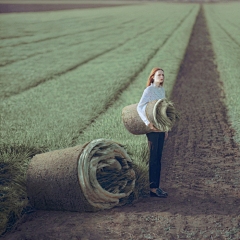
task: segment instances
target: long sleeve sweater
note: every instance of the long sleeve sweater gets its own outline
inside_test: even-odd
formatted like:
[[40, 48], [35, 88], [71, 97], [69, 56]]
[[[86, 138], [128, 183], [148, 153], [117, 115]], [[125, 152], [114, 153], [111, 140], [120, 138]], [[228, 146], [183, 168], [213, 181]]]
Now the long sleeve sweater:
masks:
[[137, 109], [139, 115], [145, 124], [147, 125], [150, 123], [148, 119], [147, 118], [145, 110], [148, 102], [156, 100], [165, 98], [165, 89], [162, 87], [161, 86], [159, 87], [156, 86], [151, 83], [151, 85], [147, 87], [144, 91], [142, 96], [138, 104]]

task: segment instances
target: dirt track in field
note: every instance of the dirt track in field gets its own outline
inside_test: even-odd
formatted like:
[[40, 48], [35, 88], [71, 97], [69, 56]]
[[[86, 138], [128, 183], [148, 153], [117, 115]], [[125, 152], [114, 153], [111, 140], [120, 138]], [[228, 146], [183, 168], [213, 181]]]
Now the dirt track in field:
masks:
[[213, 62], [214, 57], [202, 9], [198, 15], [184, 59], [180, 68], [178, 77], [171, 98], [175, 102], [175, 107], [181, 111], [182, 118], [169, 133], [169, 138], [164, 148], [162, 162], [161, 187], [170, 194], [167, 199], [155, 198], [142, 198], [129, 205], [93, 213], [62, 212], [50, 211], [35, 211], [25, 216], [3, 239], [32, 239], [93, 239], [174, 239], [231, 239], [240, 239], [240, 154], [238, 148], [232, 139], [234, 132], [229, 125], [226, 114], [226, 109], [222, 101], [224, 94], [216, 68]]

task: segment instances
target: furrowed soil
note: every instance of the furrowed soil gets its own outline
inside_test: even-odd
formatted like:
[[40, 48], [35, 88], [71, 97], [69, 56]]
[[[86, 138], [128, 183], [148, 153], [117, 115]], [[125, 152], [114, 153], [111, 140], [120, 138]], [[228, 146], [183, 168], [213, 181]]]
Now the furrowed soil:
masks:
[[186, 239], [240, 239], [240, 188], [240, 153], [238, 147], [233, 140], [234, 131], [228, 121], [226, 109], [223, 102], [224, 92], [214, 61], [214, 55], [202, 8], [201, 8], [192, 32], [191, 38], [174, 87], [171, 98], [175, 104], [175, 107], [181, 111], [181, 121], [177, 123], [169, 134], [163, 152], [161, 178], [160, 186], [170, 195], [166, 199], [154, 197], [141, 198], [131, 204], [94, 213], [63, 212], [34, 210], [30, 213], [24, 215], [11, 231], [4, 234], [3, 239], [91, 239]]

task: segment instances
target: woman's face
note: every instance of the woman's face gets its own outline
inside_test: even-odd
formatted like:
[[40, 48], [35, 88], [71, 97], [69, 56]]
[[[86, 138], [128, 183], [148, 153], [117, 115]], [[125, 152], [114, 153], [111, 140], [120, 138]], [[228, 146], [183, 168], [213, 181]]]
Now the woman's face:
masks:
[[164, 80], [164, 72], [161, 70], [159, 70], [155, 72], [154, 78], [154, 82], [157, 83], [162, 83]]

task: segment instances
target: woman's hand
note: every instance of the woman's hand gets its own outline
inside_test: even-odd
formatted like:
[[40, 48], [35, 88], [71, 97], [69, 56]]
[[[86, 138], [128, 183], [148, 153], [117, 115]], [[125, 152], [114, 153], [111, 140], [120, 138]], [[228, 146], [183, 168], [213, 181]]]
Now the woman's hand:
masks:
[[168, 137], [168, 132], [165, 132], [165, 141]]
[[156, 128], [154, 127], [152, 123], [149, 123], [148, 125], [150, 128], [151, 129], [155, 132], [161, 132]]

